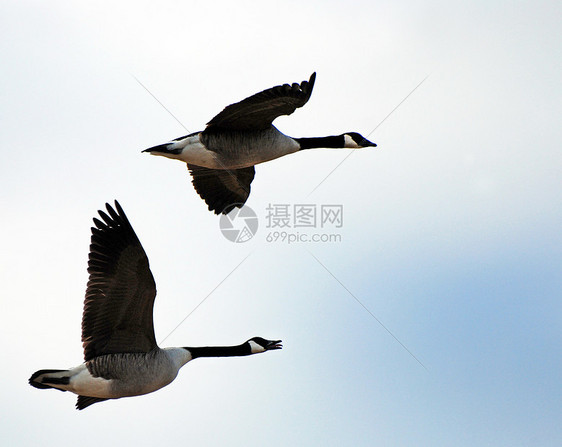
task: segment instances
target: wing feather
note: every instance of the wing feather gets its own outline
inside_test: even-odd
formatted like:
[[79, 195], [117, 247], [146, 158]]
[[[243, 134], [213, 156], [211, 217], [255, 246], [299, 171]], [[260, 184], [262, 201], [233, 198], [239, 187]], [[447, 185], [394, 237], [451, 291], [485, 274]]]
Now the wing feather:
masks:
[[216, 214], [226, 214], [231, 211], [234, 207], [241, 207], [246, 201], [250, 193], [250, 187], [255, 175], [255, 170], [253, 166], [239, 169], [223, 170], [219, 170], [202, 167], [196, 165], [188, 164], [189, 171], [192, 176], [192, 182], [197, 192], [200, 196], [208, 204], [208, 209]]
[[82, 324], [82, 338], [85, 361], [101, 355], [128, 352], [148, 352], [157, 346], [153, 326], [153, 306], [156, 293], [156, 287], [146, 254], [138, 238], [119, 203], [115, 200], [115, 209], [106, 203], [107, 213], [99, 211], [101, 220], [95, 217], [92, 232], [88, 265], [89, 279], [86, 292]]
[[276, 86], [253, 95], [237, 103], [229, 105], [209, 122], [205, 131], [224, 130], [260, 130], [268, 128], [276, 118], [282, 115], [290, 115], [298, 108], [304, 106], [310, 98], [317, 73], [313, 73], [308, 81], [304, 81], [300, 84], [296, 83]]
[[77, 400], [76, 407], [79, 411], [95, 403], [100, 402], [107, 400], [109, 399], [105, 398], [101, 398], [79, 395]]

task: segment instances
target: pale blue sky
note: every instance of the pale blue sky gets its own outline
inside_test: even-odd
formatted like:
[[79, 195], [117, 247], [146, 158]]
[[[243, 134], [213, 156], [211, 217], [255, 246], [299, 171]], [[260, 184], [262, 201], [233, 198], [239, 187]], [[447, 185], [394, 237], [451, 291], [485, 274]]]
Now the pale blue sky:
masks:
[[[0, 396], [0, 432], [5, 445], [117, 444], [152, 445], [158, 442], [203, 445], [559, 446], [562, 442], [562, 415], [561, 194], [560, 5], [556, 2], [394, 2], [100, 2], [92, 3], [23, 1], [0, 5], [1, 104], [0, 173], [2, 220], [0, 267], [2, 286], [0, 326], [5, 358]], [[80, 327], [91, 219], [106, 201], [120, 200], [149, 256], [158, 289], [155, 313], [156, 336], [161, 341], [249, 254], [237, 270], [162, 344], [166, 346], [237, 344], [254, 335], [284, 339], [284, 350], [247, 358], [199, 360], [187, 365], [173, 384], [152, 395], [103, 403], [77, 413], [73, 394], [33, 390], [26, 381], [36, 369], [72, 367], [82, 362]], [[221, 236], [217, 221], [192, 189], [187, 171], [180, 163], [139, 153], [143, 149], [187, 133], [134, 79], [135, 75], [190, 131], [199, 130], [226, 105], [275, 84], [305, 80], [317, 70], [316, 88], [308, 105], [274, 124], [291, 136], [319, 136], [357, 130], [380, 146], [352, 153], [318, 189], [313, 189], [350, 153], [346, 150], [312, 150], [258, 166], [248, 204], [261, 218], [258, 234], [247, 244], [233, 244]], [[265, 211], [269, 203], [343, 204], [345, 218], [339, 243], [274, 244], [266, 242]], [[425, 369], [317, 262], [316, 258], [425, 365]], [[372, 134], [368, 134], [427, 75], [428, 79]]]

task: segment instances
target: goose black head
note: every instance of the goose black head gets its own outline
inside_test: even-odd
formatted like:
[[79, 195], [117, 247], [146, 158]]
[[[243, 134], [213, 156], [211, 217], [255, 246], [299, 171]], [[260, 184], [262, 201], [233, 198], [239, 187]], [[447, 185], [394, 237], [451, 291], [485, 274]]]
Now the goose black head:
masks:
[[282, 349], [281, 340], [267, 340], [261, 337], [254, 337], [247, 341], [250, 346], [251, 352], [252, 354], [264, 352], [268, 350]]
[[368, 140], [358, 133], [356, 132], [350, 132], [343, 134], [344, 138], [344, 148], [357, 148], [374, 147], [378, 146], [376, 144]]

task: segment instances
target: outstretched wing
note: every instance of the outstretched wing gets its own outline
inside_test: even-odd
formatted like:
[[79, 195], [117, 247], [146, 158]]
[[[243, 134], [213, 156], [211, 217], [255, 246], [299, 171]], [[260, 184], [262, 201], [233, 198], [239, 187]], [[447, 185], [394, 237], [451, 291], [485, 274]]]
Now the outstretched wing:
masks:
[[282, 115], [290, 115], [298, 108], [306, 104], [311, 95], [317, 73], [313, 73], [308, 81], [304, 81], [299, 85], [298, 83], [279, 85], [263, 91], [234, 104], [228, 106], [208, 123], [206, 131], [219, 130], [259, 130], [268, 128], [276, 118]]
[[234, 207], [241, 207], [246, 201], [250, 193], [250, 187], [255, 175], [255, 170], [253, 166], [245, 168], [221, 170], [205, 168], [195, 165], [187, 164], [189, 171], [192, 176], [192, 182], [197, 192], [200, 196], [208, 204], [208, 209], [216, 214], [226, 214], [231, 211]]
[[157, 346], [153, 326], [153, 306], [156, 293], [156, 287], [146, 254], [139, 240], [119, 203], [115, 200], [115, 210], [106, 203], [107, 213], [98, 211], [103, 221], [93, 218], [96, 228], [92, 227], [92, 233], [88, 266], [89, 278], [86, 293], [82, 323], [82, 338], [85, 362], [100, 355], [131, 352], [148, 352]]

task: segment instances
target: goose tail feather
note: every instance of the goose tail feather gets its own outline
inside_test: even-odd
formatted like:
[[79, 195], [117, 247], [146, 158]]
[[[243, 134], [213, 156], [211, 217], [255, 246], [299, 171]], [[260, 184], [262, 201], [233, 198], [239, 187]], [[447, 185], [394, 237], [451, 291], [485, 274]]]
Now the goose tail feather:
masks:
[[68, 385], [70, 381], [70, 370], [43, 369], [35, 372], [29, 379], [29, 384], [34, 387], [40, 389], [47, 389], [51, 388], [58, 389], [61, 391], [67, 391], [60, 388], [57, 385], [61, 386]]

